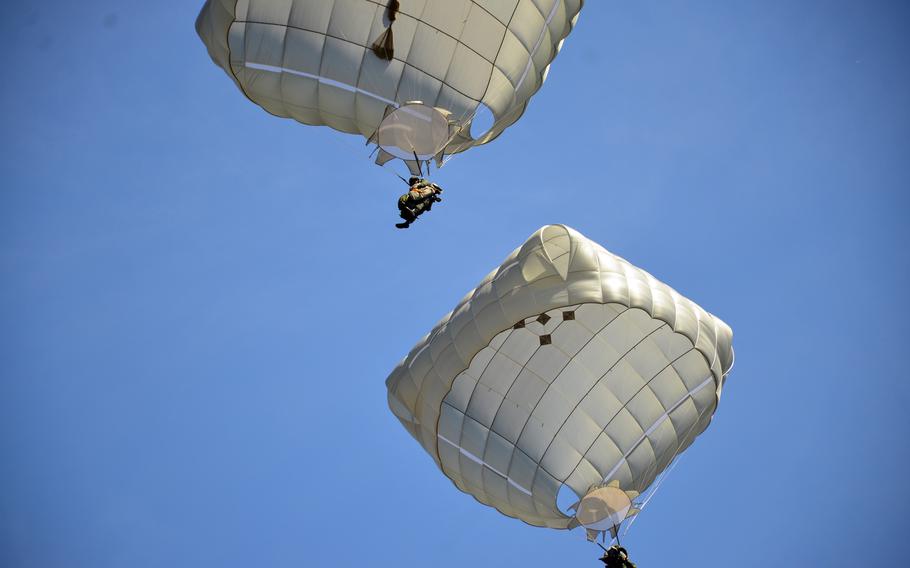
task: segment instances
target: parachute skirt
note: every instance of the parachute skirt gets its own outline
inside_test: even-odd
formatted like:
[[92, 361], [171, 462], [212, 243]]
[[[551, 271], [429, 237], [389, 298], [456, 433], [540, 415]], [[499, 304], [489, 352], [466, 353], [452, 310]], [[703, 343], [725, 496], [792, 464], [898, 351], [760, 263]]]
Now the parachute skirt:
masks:
[[[638, 511], [633, 500], [709, 425], [733, 361], [732, 332], [726, 324], [668, 286], [565, 225], [550, 225], [542, 227], [461, 300], [404, 358], [386, 380], [390, 410], [459, 489], [499, 511], [533, 525], [561, 529], [585, 526], [591, 539], [598, 531], [610, 530]], [[560, 508], [567, 492], [576, 504]]]

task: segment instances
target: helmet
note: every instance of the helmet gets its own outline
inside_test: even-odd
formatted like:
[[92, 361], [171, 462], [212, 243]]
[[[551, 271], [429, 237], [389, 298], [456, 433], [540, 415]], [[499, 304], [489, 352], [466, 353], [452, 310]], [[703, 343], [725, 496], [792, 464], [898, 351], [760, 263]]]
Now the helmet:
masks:
[[420, 178], [416, 176], [411, 176], [408, 180], [408, 184], [412, 186], [421, 181], [421, 178]]

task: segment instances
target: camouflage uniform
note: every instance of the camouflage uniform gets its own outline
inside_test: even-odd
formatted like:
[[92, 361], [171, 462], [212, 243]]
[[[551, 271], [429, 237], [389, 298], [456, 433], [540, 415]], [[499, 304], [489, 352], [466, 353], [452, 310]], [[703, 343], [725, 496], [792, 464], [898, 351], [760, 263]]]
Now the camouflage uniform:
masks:
[[433, 204], [436, 200], [434, 198], [438, 191], [431, 183], [424, 179], [420, 179], [410, 187], [408, 192], [400, 196], [398, 202], [398, 206], [400, 213], [400, 217], [405, 220], [404, 226], [409, 224], [425, 211], [431, 210]]
[[626, 550], [622, 547], [615, 545], [609, 548], [600, 560], [605, 564], [605, 568], [635, 568], [635, 564], [630, 561]]

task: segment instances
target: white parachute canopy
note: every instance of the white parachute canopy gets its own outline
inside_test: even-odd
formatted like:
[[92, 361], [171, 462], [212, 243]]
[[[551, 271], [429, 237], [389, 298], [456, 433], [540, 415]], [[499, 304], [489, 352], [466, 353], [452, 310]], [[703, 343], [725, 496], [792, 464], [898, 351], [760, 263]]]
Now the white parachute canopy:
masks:
[[478, 285], [403, 359], [387, 380], [390, 409], [458, 488], [499, 511], [533, 525], [560, 528], [586, 527], [589, 538], [601, 531], [614, 530], [638, 510], [634, 501], [711, 422], [726, 375], [733, 363], [732, 332], [727, 325], [646, 272], [621, 259], [567, 226], [552, 225], [541, 228]]
[[[531, 96], [541, 87], [550, 64], [577, 19], [584, 0], [206, 0], [195, 25], [214, 62], [223, 68], [247, 97], [270, 113], [311, 125], [325, 125], [343, 132], [361, 135], [381, 148], [376, 162], [381, 164], [396, 157], [407, 160], [413, 171], [419, 162], [452, 154], [492, 140], [521, 116]], [[479, 128], [471, 122], [484, 113], [492, 113], [492, 123]]]

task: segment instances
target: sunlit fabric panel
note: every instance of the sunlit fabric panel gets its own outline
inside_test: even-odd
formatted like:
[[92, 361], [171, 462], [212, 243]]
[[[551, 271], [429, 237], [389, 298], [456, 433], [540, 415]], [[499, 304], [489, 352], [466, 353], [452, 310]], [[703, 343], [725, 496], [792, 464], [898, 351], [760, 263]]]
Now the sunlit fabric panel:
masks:
[[[447, 154], [490, 141], [521, 116], [530, 97], [542, 86], [547, 69], [576, 21], [584, 0], [402, 0], [393, 22], [389, 18], [386, 1], [364, 0], [207, 0], [197, 19], [196, 28], [214, 62], [224, 69], [248, 98], [272, 114], [368, 137], [374, 134], [389, 109], [415, 100], [440, 110], [464, 128], [460, 136], [452, 138]], [[496, 121], [487, 133], [471, 133], [470, 120], [482, 103], [492, 111]], [[389, 61], [379, 58], [370, 47], [390, 26], [393, 31], [394, 57]]]
[[557, 495], [566, 488], [579, 498], [596, 485], [612, 482], [630, 493], [641, 493], [709, 425], [733, 360], [732, 333], [726, 324], [643, 271], [566, 226], [552, 225], [541, 228], [478, 285], [411, 352], [387, 378], [390, 408], [459, 489], [504, 513], [538, 526], [566, 528], [571, 518], [557, 506]]

